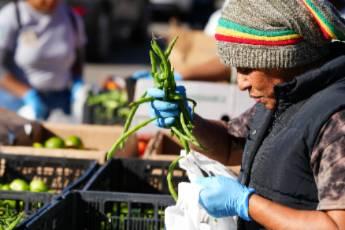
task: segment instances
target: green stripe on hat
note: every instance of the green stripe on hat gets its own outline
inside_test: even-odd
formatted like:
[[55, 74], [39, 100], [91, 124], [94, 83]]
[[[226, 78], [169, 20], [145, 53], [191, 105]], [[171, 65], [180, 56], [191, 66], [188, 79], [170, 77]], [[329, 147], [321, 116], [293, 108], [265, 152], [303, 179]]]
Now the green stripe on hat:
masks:
[[252, 28], [242, 25], [236, 23], [226, 19], [222, 18], [220, 18], [218, 24], [219, 26], [239, 31], [239, 32], [251, 34], [258, 36], [264, 36], [271, 37], [288, 35], [297, 34], [292, 30], [288, 29], [282, 30], [269, 30], [271, 31], [265, 30], [260, 30]]

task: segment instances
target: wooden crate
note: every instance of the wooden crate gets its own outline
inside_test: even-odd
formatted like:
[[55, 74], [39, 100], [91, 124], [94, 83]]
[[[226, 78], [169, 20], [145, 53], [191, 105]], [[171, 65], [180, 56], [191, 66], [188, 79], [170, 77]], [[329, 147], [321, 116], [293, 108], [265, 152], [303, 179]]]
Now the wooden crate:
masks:
[[[61, 157], [83, 159], [94, 159], [101, 163], [105, 162], [105, 155], [107, 151], [121, 134], [123, 127], [119, 126], [86, 125], [57, 124], [51, 123], [42, 123], [43, 129], [39, 141], [43, 143], [48, 138], [55, 135], [64, 139], [71, 135], [75, 135], [80, 137], [83, 143], [84, 147], [83, 149], [58, 149], [36, 148], [29, 146], [12, 146], [4, 145], [0, 146], [0, 152], [5, 153], [12, 153], [20, 155], [32, 155], [54, 157]], [[127, 157], [137, 156], [137, 143], [136, 136], [132, 135], [128, 140], [124, 148], [117, 153], [116, 156]]]

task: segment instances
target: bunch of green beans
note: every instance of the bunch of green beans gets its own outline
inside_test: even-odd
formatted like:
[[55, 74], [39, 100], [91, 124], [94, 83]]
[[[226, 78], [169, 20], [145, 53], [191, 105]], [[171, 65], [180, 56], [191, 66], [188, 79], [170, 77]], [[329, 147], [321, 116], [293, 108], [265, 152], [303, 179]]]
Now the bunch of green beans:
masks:
[[11, 208], [7, 206], [0, 208], [0, 230], [10, 230], [15, 229], [15, 228], [24, 218], [24, 212], [17, 213], [16, 211]]
[[[170, 128], [171, 134], [176, 136], [188, 154], [190, 151], [190, 145], [192, 144], [202, 149], [202, 147], [193, 135], [192, 132], [193, 127], [191, 113], [187, 110], [189, 109], [187, 103], [192, 102], [192, 110], [194, 113], [194, 109], [197, 103], [193, 100], [182, 95], [176, 92], [176, 83], [174, 77], [174, 70], [169, 60], [169, 56], [177, 40], [177, 37], [169, 43], [167, 48], [163, 51], [160, 47], [155, 39], [151, 39], [151, 48], [149, 52], [151, 64], [151, 73], [155, 87], [164, 91], [164, 96], [163, 100], [177, 103], [179, 108], [179, 117]], [[107, 153], [107, 159], [111, 159], [116, 151], [124, 146], [124, 144], [128, 137], [144, 126], [157, 119], [157, 117], [149, 119], [132, 128], [130, 126], [133, 118], [139, 106], [144, 103], [151, 102], [156, 99], [147, 95], [146, 91], [138, 100], [131, 103], [130, 105], [130, 111], [124, 126], [123, 132], [119, 139], [116, 141]], [[167, 178], [169, 190], [173, 198], [176, 200], [177, 196], [172, 183], [172, 173], [180, 157], [171, 163], [168, 172]]]

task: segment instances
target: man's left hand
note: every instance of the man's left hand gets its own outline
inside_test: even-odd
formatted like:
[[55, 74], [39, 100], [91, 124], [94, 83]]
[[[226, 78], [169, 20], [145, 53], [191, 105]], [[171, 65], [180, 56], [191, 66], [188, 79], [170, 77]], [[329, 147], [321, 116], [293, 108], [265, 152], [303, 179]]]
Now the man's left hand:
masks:
[[249, 208], [249, 196], [256, 191], [252, 188], [248, 188], [237, 181], [227, 177], [223, 176], [215, 176], [213, 177], [201, 177], [196, 180], [196, 183], [201, 186], [201, 190], [199, 196], [199, 202], [202, 207], [212, 216], [217, 218], [222, 217], [239, 215], [238, 216], [245, 220], [250, 221], [251, 219], [248, 212]]

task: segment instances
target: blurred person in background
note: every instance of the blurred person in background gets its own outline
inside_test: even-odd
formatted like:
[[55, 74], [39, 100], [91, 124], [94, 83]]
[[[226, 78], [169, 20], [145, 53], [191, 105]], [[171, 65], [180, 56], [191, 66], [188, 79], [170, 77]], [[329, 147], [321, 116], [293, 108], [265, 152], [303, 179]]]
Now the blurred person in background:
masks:
[[0, 107], [16, 111], [22, 108], [26, 108], [24, 116], [36, 119], [46, 119], [53, 109], [61, 109], [64, 113], [69, 114], [71, 110], [71, 103], [77, 99], [78, 93], [83, 85], [82, 73], [83, 59], [83, 48], [86, 42], [83, 23], [79, 17], [61, 0], [26, 0], [24, 1], [12, 1], [5, 5], [0, 11]]

